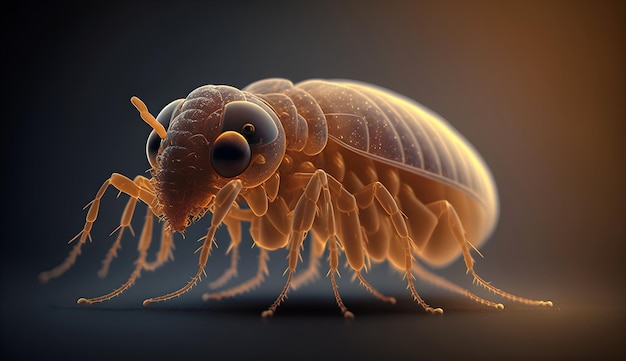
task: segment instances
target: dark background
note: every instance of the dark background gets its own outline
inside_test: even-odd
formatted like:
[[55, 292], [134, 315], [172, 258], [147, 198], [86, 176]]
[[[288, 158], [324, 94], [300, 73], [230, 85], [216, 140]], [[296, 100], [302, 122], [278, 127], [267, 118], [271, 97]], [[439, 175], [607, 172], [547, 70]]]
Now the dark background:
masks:
[[[70, 6], [25, 2], [4, 14], [4, 119], [2, 133], [2, 197], [1, 288], [2, 354], [12, 359], [56, 358], [73, 359], [365, 359], [607, 359], [623, 357], [625, 335], [624, 290], [625, 193], [625, 9], [615, 1], [398, 1], [226, 2], [130, 2]], [[142, 308], [141, 300], [180, 288], [195, 271], [197, 256], [192, 253], [208, 224], [206, 220], [190, 229], [186, 239], [176, 238], [176, 259], [155, 272], [144, 273], [135, 286], [109, 303], [84, 307], [75, 304], [76, 298], [101, 295], [120, 285], [131, 272], [137, 241], [128, 236], [107, 280], [95, 275], [112, 239], [107, 236], [119, 220], [126, 198], [107, 192], [93, 234], [94, 242], [85, 246], [76, 266], [61, 278], [40, 286], [36, 274], [61, 262], [70, 249], [66, 243], [81, 227], [86, 212], [81, 210], [112, 171], [132, 177], [148, 169], [143, 147], [149, 130], [127, 99], [138, 94], [156, 115], [162, 106], [204, 84], [228, 84], [239, 88], [266, 77], [283, 77], [296, 81], [312, 78], [349, 78], [381, 85], [411, 97], [445, 117], [476, 146], [492, 169], [501, 197], [501, 219], [476, 268], [487, 280], [516, 294], [555, 301], [553, 309], [537, 309], [505, 302], [507, 309], [497, 312], [417, 282], [422, 294], [431, 304], [446, 309], [444, 316], [428, 316], [409, 300], [402, 278], [383, 263], [366, 275], [374, 285], [400, 299], [395, 307], [380, 303], [355, 284], [346, 269], [340, 283], [345, 302], [357, 316], [351, 323], [342, 320], [325, 277], [312, 286], [293, 292], [272, 320], [259, 317], [282, 288], [285, 252], [271, 253], [271, 279], [254, 293], [219, 302], [203, 303], [199, 297], [206, 289], [206, 281], [181, 298]], [[218, 232], [219, 247], [209, 261], [208, 276], [214, 279], [226, 265], [227, 234]], [[245, 239], [239, 281], [254, 272], [257, 257]], [[473, 288], [460, 260], [440, 273], [468, 288]], [[135, 230], [139, 231], [144, 213], [143, 207], [135, 215]]]

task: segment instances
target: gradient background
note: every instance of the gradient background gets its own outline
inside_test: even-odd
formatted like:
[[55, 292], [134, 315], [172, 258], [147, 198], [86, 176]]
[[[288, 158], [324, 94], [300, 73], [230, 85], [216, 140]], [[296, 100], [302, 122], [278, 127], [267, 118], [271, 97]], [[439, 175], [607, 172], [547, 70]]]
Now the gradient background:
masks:
[[[559, 1], [325, 2], [180, 2], [109, 2], [105, 5], [63, 6], [28, 2], [5, 15], [3, 158], [1, 270], [2, 354], [14, 359], [38, 358], [91, 359], [288, 359], [292, 360], [347, 359], [562, 359], [617, 358], [625, 355], [624, 265], [626, 230], [625, 83], [625, 7], [609, 1]], [[118, 222], [126, 199], [107, 192], [90, 243], [75, 267], [62, 278], [41, 286], [36, 274], [59, 263], [71, 248], [65, 242], [83, 227], [84, 207], [112, 171], [133, 177], [149, 168], [143, 150], [149, 130], [127, 99], [138, 94], [156, 115], [162, 106], [204, 84], [227, 84], [238, 87], [266, 77], [284, 77], [296, 81], [312, 78], [349, 78], [384, 86], [415, 99], [445, 117], [477, 147], [493, 171], [501, 197], [501, 220], [476, 267], [487, 280], [514, 293], [555, 301], [554, 309], [538, 309], [507, 303], [504, 312], [489, 311], [471, 301], [417, 283], [424, 298], [447, 311], [442, 317], [426, 315], [409, 298], [402, 279], [382, 264], [367, 275], [372, 283], [400, 300], [395, 307], [380, 303], [350, 280], [347, 270], [340, 284], [345, 301], [358, 318], [348, 323], [339, 316], [327, 279], [293, 293], [272, 320], [261, 319], [260, 312], [272, 302], [282, 286], [285, 252], [273, 252], [270, 280], [256, 292], [221, 302], [203, 303], [199, 297], [206, 289], [206, 281], [180, 299], [143, 308], [141, 300], [177, 289], [196, 271], [195, 240], [205, 234], [206, 221], [191, 228], [186, 239], [176, 238], [176, 259], [156, 272], [144, 273], [138, 283], [121, 297], [104, 304], [86, 307], [75, 305], [77, 297], [94, 297], [119, 286], [131, 272], [136, 242], [128, 236], [107, 280], [95, 275], [112, 239], [106, 237]], [[219, 245], [207, 268], [211, 279], [229, 262], [223, 255], [228, 240], [223, 231], [218, 234]], [[243, 245], [240, 280], [255, 272], [256, 252]], [[461, 261], [440, 272], [467, 287], [472, 288]], [[135, 229], [139, 231], [144, 208], [135, 215]]]

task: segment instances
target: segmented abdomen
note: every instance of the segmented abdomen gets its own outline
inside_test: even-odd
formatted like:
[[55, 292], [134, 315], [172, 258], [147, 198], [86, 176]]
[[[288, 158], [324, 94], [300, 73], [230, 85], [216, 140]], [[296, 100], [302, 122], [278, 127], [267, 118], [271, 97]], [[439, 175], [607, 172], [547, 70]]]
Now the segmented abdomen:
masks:
[[[243, 90], [262, 96], [272, 102], [268, 94], [282, 93], [292, 99], [296, 114], [307, 120], [308, 130], [305, 143], [312, 145], [303, 149], [304, 157], [298, 156], [298, 150], [289, 154], [301, 161], [309, 159], [315, 164], [324, 168], [337, 178], [342, 178], [341, 174], [349, 172], [361, 180], [343, 184], [352, 192], [374, 180], [378, 180], [388, 187], [393, 185], [386, 182], [397, 176], [401, 182], [410, 188], [423, 204], [443, 200], [450, 202], [456, 210], [465, 229], [467, 238], [476, 246], [484, 242], [495, 226], [498, 215], [498, 201], [494, 181], [486, 164], [470, 143], [442, 118], [416, 102], [388, 90], [367, 84], [350, 81], [309, 80], [294, 85], [285, 79], [266, 79], [250, 85]], [[458, 247], [453, 240], [447, 240], [448, 244], [442, 241], [427, 247], [423, 244], [425, 251], [433, 250], [426, 260], [437, 265], [447, 264], [459, 254]], [[397, 189], [389, 191], [403, 204], [411, 197]], [[342, 172], [336, 170], [337, 156], [345, 159]], [[361, 155], [362, 159], [356, 158], [349, 153]], [[409, 219], [409, 223], [421, 221], [418, 219]], [[292, 116], [287, 121], [296, 122]], [[288, 142], [291, 135], [286, 135]]]
[[387, 90], [370, 85], [348, 81], [331, 81], [309, 80], [295, 85], [314, 97], [327, 119], [329, 136], [351, 149], [368, 156], [443, 183], [466, 193], [497, 213], [498, 204], [495, 186], [489, 170], [481, 157], [468, 141], [442, 118], [426, 108], [411, 100]]

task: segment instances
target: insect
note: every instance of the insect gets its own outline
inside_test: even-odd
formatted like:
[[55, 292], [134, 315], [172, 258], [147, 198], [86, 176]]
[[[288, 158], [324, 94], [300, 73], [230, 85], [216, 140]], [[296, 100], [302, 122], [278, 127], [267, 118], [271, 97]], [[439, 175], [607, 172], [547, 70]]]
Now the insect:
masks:
[[[260, 253], [257, 274], [239, 285], [203, 295], [204, 300], [236, 296], [257, 286], [266, 278], [268, 251], [287, 248], [288, 255], [285, 285], [274, 302], [263, 312], [263, 316], [273, 315], [290, 290], [316, 279], [324, 253], [328, 253], [328, 274], [338, 306], [345, 317], [353, 317], [341, 298], [336, 281], [340, 256], [345, 256], [348, 267], [364, 288], [382, 301], [395, 303], [395, 299], [380, 293], [363, 276], [373, 263], [388, 262], [403, 274], [412, 298], [427, 312], [442, 313], [442, 309], [429, 306], [419, 295], [414, 284], [416, 276], [490, 307], [502, 309], [504, 305], [484, 299], [433, 273], [420, 265], [445, 266], [461, 255], [475, 283], [504, 298], [530, 305], [552, 306], [552, 302], [527, 299], [505, 292], [485, 281], [475, 272], [471, 249], [476, 250], [492, 232], [500, 211], [495, 185], [488, 168], [476, 150], [443, 119], [419, 104], [390, 91], [367, 84], [349, 81], [310, 80], [295, 84], [285, 79], [267, 79], [253, 83], [242, 90], [223, 85], [206, 85], [193, 90], [186, 98], [173, 101], [154, 118], [142, 101], [134, 96], [131, 101], [152, 129], [145, 147], [152, 177], [136, 176], [133, 180], [115, 172], [103, 183], [89, 207], [84, 228], [72, 239], [76, 244], [65, 261], [55, 268], [40, 274], [41, 282], [59, 276], [73, 265], [95, 222], [103, 194], [111, 186], [129, 197], [119, 225], [117, 237], [103, 262], [99, 275], [104, 277], [118, 249], [125, 230], [130, 228], [137, 201], [147, 204], [147, 213], [138, 246], [139, 254], [134, 271], [121, 287], [101, 297], [79, 299], [78, 303], [97, 303], [116, 297], [133, 284], [143, 270], [154, 270], [171, 258], [174, 232], [183, 233], [187, 227], [208, 213], [212, 214], [209, 229], [201, 245], [197, 272], [189, 282], [174, 292], [145, 300], [144, 305], [180, 296], [193, 287], [204, 273], [218, 226], [225, 224], [230, 237], [231, 266], [209, 286], [223, 287], [237, 272], [238, 249], [242, 236], [242, 224], [249, 223], [249, 232]], [[147, 262], [147, 252], [153, 238], [154, 217], [161, 221], [160, 247], [155, 261]], [[310, 259], [306, 269], [296, 272], [303, 247], [310, 247]]]

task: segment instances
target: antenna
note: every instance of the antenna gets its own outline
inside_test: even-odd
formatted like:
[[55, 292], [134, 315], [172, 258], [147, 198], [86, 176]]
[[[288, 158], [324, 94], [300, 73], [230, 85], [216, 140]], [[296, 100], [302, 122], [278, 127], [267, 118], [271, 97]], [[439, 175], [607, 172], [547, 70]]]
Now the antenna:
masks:
[[130, 100], [131, 102], [139, 112], [142, 119], [152, 127], [162, 140], [166, 137], [166, 130], [162, 124], [158, 122], [152, 114], [148, 111], [147, 107], [144, 102], [137, 97], [133, 95]]

